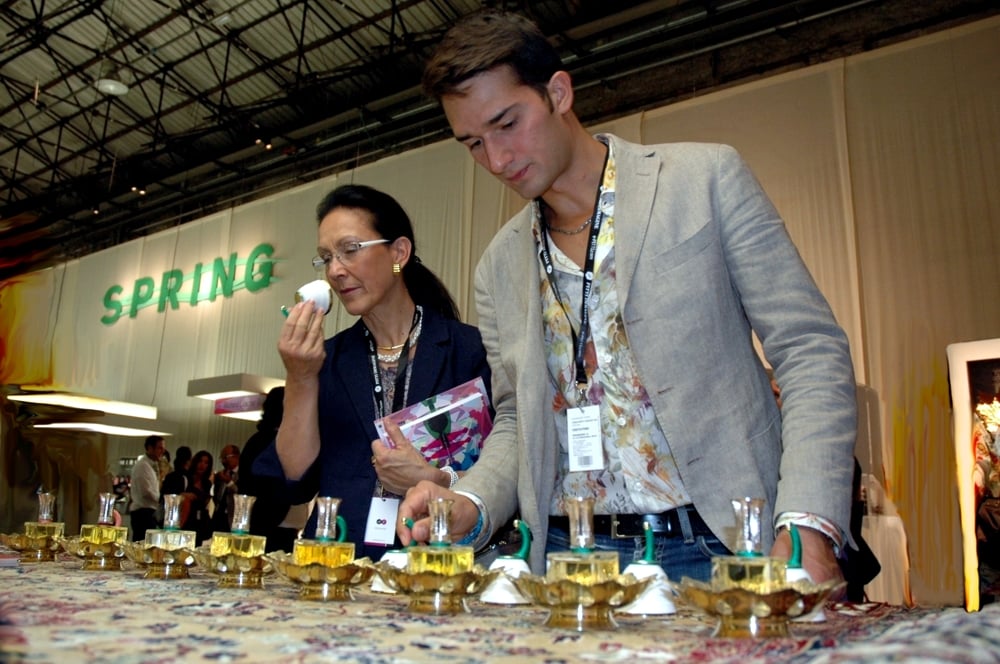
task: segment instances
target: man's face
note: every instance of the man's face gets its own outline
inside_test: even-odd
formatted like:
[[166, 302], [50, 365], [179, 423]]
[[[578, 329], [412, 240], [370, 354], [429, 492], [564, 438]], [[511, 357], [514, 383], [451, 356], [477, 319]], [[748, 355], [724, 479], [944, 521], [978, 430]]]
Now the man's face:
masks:
[[158, 460], [164, 455], [165, 451], [165, 444], [163, 440], [158, 440], [154, 447], [147, 449], [147, 456], [154, 460]]
[[226, 448], [222, 454], [222, 460], [224, 467], [230, 470], [233, 470], [237, 468], [239, 464], [239, 458], [240, 456], [239, 451], [234, 448]]
[[475, 160], [510, 188], [527, 200], [544, 195], [568, 167], [571, 155], [570, 133], [559, 108], [553, 108], [552, 94], [544, 97], [535, 89], [519, 83], [509, 67], [504, 66], [477, 75], [461, 85], [458, 94], [443, 96], [442, 106], [456, 139], [466, 146]]

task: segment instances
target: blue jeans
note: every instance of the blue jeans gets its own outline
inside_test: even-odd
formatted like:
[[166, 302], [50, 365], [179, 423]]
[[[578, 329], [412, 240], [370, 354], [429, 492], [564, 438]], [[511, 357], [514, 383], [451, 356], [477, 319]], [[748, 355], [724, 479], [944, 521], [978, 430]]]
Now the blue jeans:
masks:
[[[658, 535], [654, 536], [654, 554], [656, 562], [664, 569], [670, 581], [678, 582], [684, 577], [707, 582], [711, 578], [711, 556], [731, 554], [715, 535], [706, 529], [699, 529], [696, 533], [682, 524], [683, 536], [666, 537]], [[639, 537], [619, 539], [606, 535], [595, 535], [595, 549], [603, 551], [618, 551], [621, 571], [631, 562], [643, 559], [645, 551], [645, 537]], [[566, 552], [570, 548], [568, 533], [562, 529], [549, 527], [546, 552]]]

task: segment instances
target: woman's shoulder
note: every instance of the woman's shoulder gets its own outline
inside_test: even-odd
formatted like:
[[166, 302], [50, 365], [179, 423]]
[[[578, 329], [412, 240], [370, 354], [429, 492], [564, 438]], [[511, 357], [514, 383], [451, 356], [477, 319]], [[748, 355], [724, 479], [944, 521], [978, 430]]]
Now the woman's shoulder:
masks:
[[481, 335], [479, 329], [472, 325], [468, 324], [456, 319], [450, 319], [435, 311], [430, 311], [428, 315], [427, 322], [440, 327], [441, 330], [446, 330], [449, 335], [455, 338], [461, 343], [471, 343], [477, 345], [481, 345]]

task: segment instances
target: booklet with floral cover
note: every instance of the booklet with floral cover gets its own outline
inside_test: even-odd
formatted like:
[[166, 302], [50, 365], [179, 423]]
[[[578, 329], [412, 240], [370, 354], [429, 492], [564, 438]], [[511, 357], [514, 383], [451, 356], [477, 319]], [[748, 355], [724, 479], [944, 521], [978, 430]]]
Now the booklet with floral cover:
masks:
[[[428, 462], [436, 467], [450, 466], [457, 471], [469, 469], [478, 458], [483, 442], [493, 427], [488, 398], [482, 378], [477, 378], [385, 416], [398, 424], [402, 432], [421, 453]], [[385, 430], [381, 419], [375, 421], [375, 426], [382, 441], [389, 446], [393, 445]]]

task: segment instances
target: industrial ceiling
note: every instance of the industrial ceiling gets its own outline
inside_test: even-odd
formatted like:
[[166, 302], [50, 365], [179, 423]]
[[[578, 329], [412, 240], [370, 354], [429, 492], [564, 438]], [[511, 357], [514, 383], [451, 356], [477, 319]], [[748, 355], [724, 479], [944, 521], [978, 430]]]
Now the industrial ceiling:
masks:
[[310, 180], [448, 137], [447, 127], [438, 108], [418, 88], [422, 65], [442, 33], [460, 17], [486, 6], [518, 11], [534, 19], [559, 48], [577, 87], [577, 111], [587, 125], [752, 79], [849, 55], [1000, 13], [996, 0], [652, 1], [543, 0], [532, 2], [482, 2], [445, 0], [0, 0], [0, 280], [63, 262]]

